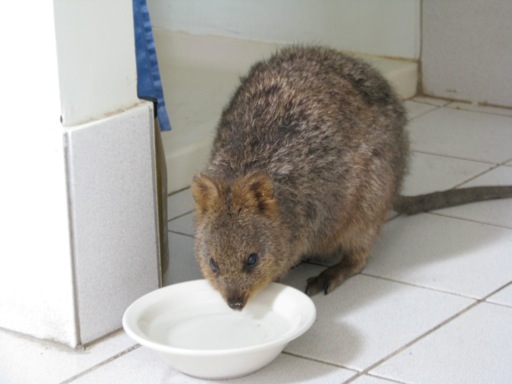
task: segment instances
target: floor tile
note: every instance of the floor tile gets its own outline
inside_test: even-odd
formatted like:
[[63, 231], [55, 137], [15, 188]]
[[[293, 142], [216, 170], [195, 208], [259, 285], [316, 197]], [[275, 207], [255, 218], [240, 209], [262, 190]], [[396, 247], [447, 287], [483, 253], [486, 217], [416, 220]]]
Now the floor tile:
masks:
[[167, 205], [168, 213], [168, 220], [171, 220], [184, 214], [190, 212], [194, 209], [194, 201], [189, 188], [184, 190], [168, 196], [168, 201]]
[[391, 384], [396, 383], [396, 382], [388, 380], [373, 376], [365, 375], [364, 375], [351, 382], [353, 384]]
[[[298, 339], [289, 344], [285, 351], [304, 357], [361, 371], [376, 363], [460, 311], [470, 305], [473, 301], [465, 298], [366, 276], [359, 275], [350, 279], [337, 289], [328, 295], [317, 295], [313, 297], [317, 310], [317, 318], [311, 329]], [[304, 287], [306, 279], [320, 272], [323, 268], [303, 264], [293, 270], [285, 282], [297, 287]]]
[[404, 182], [402, 193], [406, 195], [412, 195], [426, 193], [453, 188], [458, 185], [490, 169], [492, 165], [486, 163], [457, 159], [417, 152], [411, 152], [409, 170]]
[[[406, 383], [434, 383], [438, 384], [469, 383], [512, 383], [512, 366], [510, 358], [512, 354], [512, 308], [483, 303], [470, 310], [439, 329], [371, 371], [375, 374]], [[485, 331], [481, 328], [485, 325]]]
[[426, 96], [415, 96], [415, 97], [411, 99], [411, 100], [415, 102], [428, 104], [433, 105], [438, 107], [442, 107], [450, 103], [451, 102], [445, 99], [440, 99], [432, 97]]
[[409, 127], [411, 141], [413, 150], [444, 155], [452, 157], [495, 163], [499, 163], [509, 160], [512, 154], [512, 149], [510, 145], [512, 141], [512, 117], [458, 110], [447, 108], [440, 108], [410, 122]]
[[245, 384], [276, 383], [328, 383], [336, 384], [344, 382], [354, 375], [352, 371], [294, 357], [286, 354], [281, 354], [274, 362], [260, 370], [248, 376], [236, 379], [211, 381], [192, 378], [173, 369], [154, 352], [142, 347], [120, 357], [109, 364], [101, 367], [74, 381], [73, 384], [120, 383], [140, 384], [155, 383], [194, 384], [206, 383]]
[[482, 298], [512, 281], [512, 230], [430, 214], [421, 214], [414, 216], [397, 218], [387, 223], [373, 253], [373, 257], [365, 268], [364, 273], [475, 298]]
[[194, 213], [190, 213], [173, 220], [169, 221], [168, 226], [168, 230], [172, 232], [193, 236], [195, 232], [194, 219]]
[[[512, 228], [512, 197], [510, 198], [474, 203], [464, 205], [436, 211], [443, 215], [471, 220], [505, 227]], [[461, 186], [462, 187], [496, 185], [512, 185], [512, 167], [501, 166], [490, 171]]]
[[459, 102], [452, 102], [447, 105], [448, 109], [449, 108], [480, 112], [508, 116], [512, 116], [512, 108], [502, 108], [482, 105], [469, 103]]
[[135, 343], [122, 332], [118, 332], [107, 338], [87, 348], [83, 351], [75, 351], [57, 344], [33, 339], [0, 330], [0, 383], [11, 384], [25, 383], [52, 384], [59, 383], [102, 362], [106, 361], [120, 353], [133, 347]]
[[404, 102], [404, 106], [405, 106], [408, 118], [410, 120], [414, 119], [437, 108], [436, 106], [429, 104], [422, 103], [416, 102], [413, 100], [408, 100]]
[[512, 284], [511, 284], [496, 293], [488, 298], [487, 301], [493, 303], [499, 304], [507, 306], [512, 307]]
[[138, 348], [130, 352], [119, 357], [108, 364], [100, 366], [88, 373], [72, 381], [73, 384], [86, 383], [171, 383], [172, 376], [175, 372], [157, 355], [151, 351], [147, 350], [142, 347]]
[[194, 255], [194, 240], [191, 236], [186, 236], [173, 233], [169, 233], [169, 245], [170, 249], [169, 256], [169, 267], [163, 277], [163, 285], [165, 286], [181, 282], [203, 278]]

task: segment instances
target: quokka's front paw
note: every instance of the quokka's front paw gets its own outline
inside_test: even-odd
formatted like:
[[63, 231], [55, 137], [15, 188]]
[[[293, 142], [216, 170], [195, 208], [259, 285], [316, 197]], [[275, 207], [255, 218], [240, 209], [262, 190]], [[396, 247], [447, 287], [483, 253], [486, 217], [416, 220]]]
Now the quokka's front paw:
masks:
[[317, 276], [309, 278], [307, 281], [306, 294], [310, 296], [316, 295], [317, 293], [322, 292], [326, 295], [330, 293], [340, 285], [342, 284], [345, 279], [339, 275], [338, 271], [335, 271], [328, 268], [321, 273]]

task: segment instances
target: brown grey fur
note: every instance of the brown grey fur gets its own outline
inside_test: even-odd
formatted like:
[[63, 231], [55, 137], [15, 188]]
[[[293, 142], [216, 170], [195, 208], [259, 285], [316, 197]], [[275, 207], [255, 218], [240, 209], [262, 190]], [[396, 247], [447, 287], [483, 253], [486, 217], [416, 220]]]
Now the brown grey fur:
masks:
[[[196, 203], [196, 257], [203, 274], [222, 294], [232, 308], [241, 310], [250, 296], [270, 283], [285, 276], [291, 268], [303, 260], [316, 257], [337, 258], [343, 255], [340, 262], [307, 281], [307, 292], [312, 295], [322, 291], [329, 293], [346, 279], [364, 268], [388, 212], [395, 205], [404, 214], [412, 202], [400, 197], [399, 192], [407, 167], [409, 145], [405, 129], [406, 115], [401, 102], [386, 80], [366, 63], [333, 50], [319, 47], [291, 47], [282, 50], [268, 60], [255, 64], [241, 83], [221, 116], [208, 168], [193, 178], [192, 190]], [[249, 257], [253, 253], [258, 255], [256, 263]], [[413, 208], [423, 211], [425, 205]]]

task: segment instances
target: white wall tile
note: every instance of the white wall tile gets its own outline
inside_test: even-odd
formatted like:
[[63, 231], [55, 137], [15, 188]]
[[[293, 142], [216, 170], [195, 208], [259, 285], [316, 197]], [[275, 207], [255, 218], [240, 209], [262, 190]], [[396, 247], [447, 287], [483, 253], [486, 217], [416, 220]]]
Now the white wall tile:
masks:
[[159, 259], [155, 164], [152, 109], [145, 103], [138, 107], [114, 116], [69, 130], [68, 159], [72, 241], [75, 275], [75, 282], [81, 341], [87, 343], [119, 328], [123, 312], [130, 303], [143, 294], [157, 288], [159, 283]]
[[512, 71], [508, 70], [512, 61], [512, 46], [509, 41], [512, 34], [512, 25], [509, 18], [512, 13], [512, 3], [508, 0], [429, 0], [422, 2], [422, 67], [423, 89], [426, 94], [454, 99], [489, 103], [499, 105], [512, 106]]

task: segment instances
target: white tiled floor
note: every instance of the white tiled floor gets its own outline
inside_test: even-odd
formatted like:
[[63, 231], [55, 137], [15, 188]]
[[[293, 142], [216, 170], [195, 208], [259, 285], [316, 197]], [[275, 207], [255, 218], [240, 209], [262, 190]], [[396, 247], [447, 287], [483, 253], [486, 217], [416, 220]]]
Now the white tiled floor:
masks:
[[[283, 354], [269, 366], [252, 375], [228, 383], [342, 383], [350, 381], [360, 384], [413, 383], [512, 383], [512, 199], [468, 205], [410, 217], [397, 217], [387, 223], [367, 268], [328, 296], [314, 296], [318, 317], [311, 330], [288, 346]], [[506, 109], [486, 108], [421, 97], [405, 102], [411, 119], [410, 128], [413, 149], [410, 173], [404, 187], [404, 193], [413, 194], [464, 185], [494, 184], [512, 184], [512, 114]], [[0, 332], [0, 383], [202, 383], [172, 369], [152, 352], [131, 342], [122, 331], [80, 352], [72, 352], [58, 346]], [[193, 255], [193, 200], [186, 190], [169, 197], [171, 264], [164, 281], [168, 284], [201, 277]], [[307, 278], [318, 273], [323, 268], [317, 265], [304, 264], [292, 270], [285, 282], [303, 290]]]

